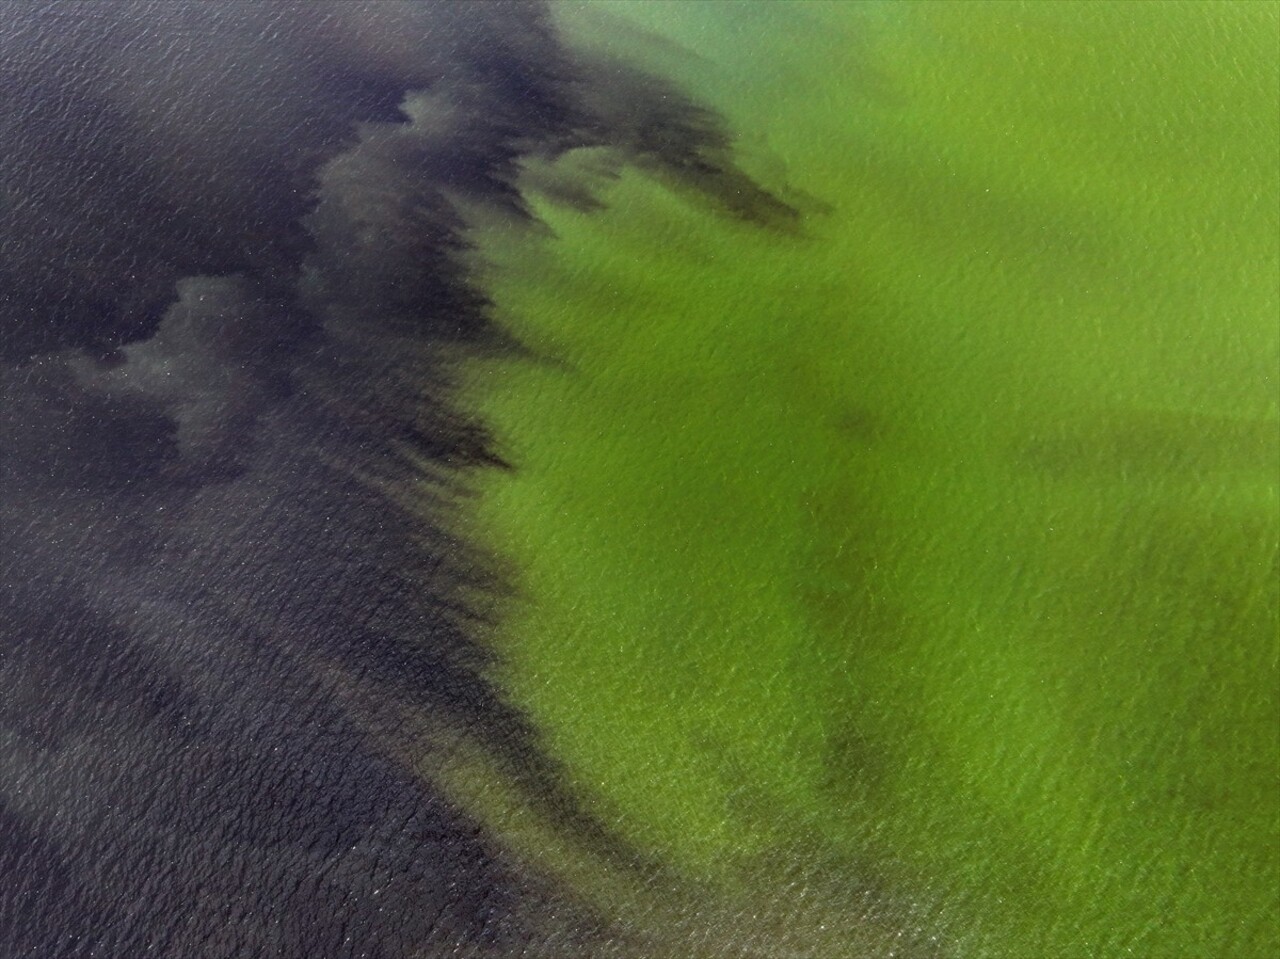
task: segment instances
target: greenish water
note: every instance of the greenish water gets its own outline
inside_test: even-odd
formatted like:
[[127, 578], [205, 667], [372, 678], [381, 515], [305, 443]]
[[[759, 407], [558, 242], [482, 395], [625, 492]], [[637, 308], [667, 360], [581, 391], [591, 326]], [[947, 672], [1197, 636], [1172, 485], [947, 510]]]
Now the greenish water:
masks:
[[[549, 361], [477, 364], [469, 393], [517, 469], [487, 482], [476, 519], [487, 543], [516, 569], [521, 598], [498, 635], [503, 688], [532, 716], [594, 810], [633, 844], [732, 899], [795, 898], [797, 872], [830, 891], [874, 890], [875, 916], [955, 955], [1259, 957], [1280, 951], [1280, 672], [1280, 401], [1280, 7], [1272, 3], [755, 4], [655, 3], [562, 5], [558, 21], [580, 46], [610, 51], [667, 78], [725, 118], [744, 170], [806, 213], [797, 235], [732, 220], [709, 204], [637, 170], [590, 180], [605, 208], [588, 213], [533, 196], [547, 232], [478, 229], [479, 257], [501, 321]], [[592, 156], [568, 155], [560, 172], [590, 179]]]

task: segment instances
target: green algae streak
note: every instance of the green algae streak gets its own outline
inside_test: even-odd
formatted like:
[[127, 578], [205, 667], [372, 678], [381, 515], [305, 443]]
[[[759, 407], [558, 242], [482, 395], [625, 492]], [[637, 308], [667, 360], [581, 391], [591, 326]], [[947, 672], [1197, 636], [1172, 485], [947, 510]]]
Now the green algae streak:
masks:
[[607, 178], [588, 154], [561, 158], [558, 173], [587, 181], [605, 206], [590, 212], [532, 196], [547, 231], [478, 228], [479, 259], [500, 320], [547, 362], [478, 363], [467, 391], [517, 469], [486, 482], [476, 518], [482, 538], [517, 570], [521, 598], [498, 636], [503, 689], [529, 713], [593, 810], [630, 842], [697, 880], [784, 898], [788, 863], [803, 857], [875, 897], [875, 914], [958, 956], [1258, 957], [1280, 953], [1280, 704], [1280, 447], [1280, 7], [1269, 3], [759, 4], [655, 3], [562, 5], [556, 18], [572, 41], [662, 75], [725, 119], [744, 170], [805, 213], [796, 235], [751, 225], [638, 170]]

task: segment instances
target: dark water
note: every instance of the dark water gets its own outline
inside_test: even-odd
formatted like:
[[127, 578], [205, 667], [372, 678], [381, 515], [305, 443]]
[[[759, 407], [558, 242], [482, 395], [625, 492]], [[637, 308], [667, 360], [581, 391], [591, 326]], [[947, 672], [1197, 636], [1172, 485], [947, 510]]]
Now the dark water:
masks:
[[[496, 579], [489, 560], [459, 543], [450, 522], [471, 472], [496, 468], [481, 427], [454, 410], [440, 343], [474, 352], [505, 350], [458, 260], [466, 203], [520, 210], [511, 174], [519, 156], [605, 142], [715, 190], [724, 142], [706, 118], [657, 84], [570, 57], [532, 4], [146, 3], [67, 5], [7, 3], [0, 12], [0, 389], [0, 955], [7, 959], [81, 957], [296, 957], [560, 954], [606, 932], [500, 855], [481, 826], [445, 802], [432, 781], [423, 728], [463, 729], [568, 820], [581, 819], [523, 724], [481, 677], [486, 657], [473, 638]], [[408, 91], [426, 91], [427, 118], [410, 125], [400, 108]]]

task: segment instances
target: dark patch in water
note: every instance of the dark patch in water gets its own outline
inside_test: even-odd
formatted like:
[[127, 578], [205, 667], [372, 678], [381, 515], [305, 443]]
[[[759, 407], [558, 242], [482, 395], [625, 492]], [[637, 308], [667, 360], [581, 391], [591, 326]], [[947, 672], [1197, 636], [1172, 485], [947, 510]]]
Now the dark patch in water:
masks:
[[521, 158], [601, 145], [754, 221], [786, 220], [788, 212], [734, 170], [716, 120], [657, 84], [578, 61], [559, 45], [538, 5], [139, 2], [98, 6], [8, 3], [0, 30], [0, 134], [6, 154], [0, 172], [0, 628], [0, 954], [17, 959], [87, 956], [293, 957], [556, 954], [598, 932], [592, 921], [498, 855], [488, 834], [394, 756], [424, 748], [403, 722], [407, 710], [470, 732], [560, 824], [615, 859], [640, 862], [579, 805], [529, 727], [485, 678], [490, 655], [476, 638], [489, 614], [475, 598], [503, 592], [496, 566], [454, 533], [471, 470], [500, 467], [483, 426], [457, 411], [440, 343], [481, 351], [509, 350], [458, 257], [468, 244], [455, 196], [527, 215], [515, 183]]

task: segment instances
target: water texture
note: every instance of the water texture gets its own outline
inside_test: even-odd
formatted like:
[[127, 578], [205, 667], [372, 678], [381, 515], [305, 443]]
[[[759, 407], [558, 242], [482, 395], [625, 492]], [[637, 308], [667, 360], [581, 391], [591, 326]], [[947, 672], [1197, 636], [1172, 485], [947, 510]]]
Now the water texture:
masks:
[[1280, 8], [1276, 3], [632, 3], [156, 2], [14, 3], [0, 9], [0, 958], [308, 959], [853, 957], [1270, 959], [1280, 948]]
[[653, 4], [561, 6], [557, 19], [574, 42], [672, 79], [727, 123], [742, 168], [797, 212], [793, 218], [746, 215], [603, 156], [563, 154], [547, 167], [589, 185], [597, 208], [563, 200], [538, 164], [527, 179], [544, 236], [489, 228], [480, 246], [501, 319], [545, 362], [481, 367], [473, 388], [515, 473], [494, 478], [482, 510], [497, 549], [517, 561], [521, 612], [504, 626], [499, 676], [603, 815], [638, 846], [750, 901], [787, 898], [817, 926], [845, 923], [846, 947], [810, 947], [822, 955], [867, 955], [852, 927], [863, 917], [946, 954], [1006, 956], [1265, 956], [1278, 942], [1277, 616], [1280, 125], [1276, 6], [1260, 4]]

